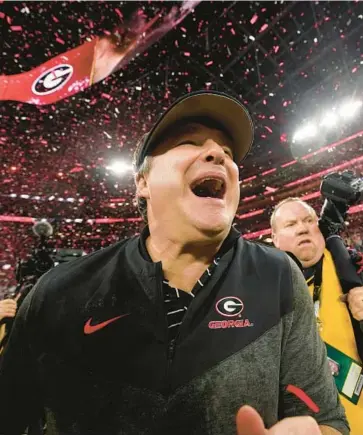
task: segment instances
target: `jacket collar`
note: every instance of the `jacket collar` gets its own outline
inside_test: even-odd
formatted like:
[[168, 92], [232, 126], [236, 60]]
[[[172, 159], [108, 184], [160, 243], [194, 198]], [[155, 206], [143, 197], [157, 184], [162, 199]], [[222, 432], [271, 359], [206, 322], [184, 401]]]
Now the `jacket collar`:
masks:
[[[104, 252], [110, 250], [109, 254], [109, 259], [104, 259], [101, 269], [96, 271], [103, 276], [100, 284], [86, 305], [85, 309], [87, 312], [100, 309], [117, 307], [121, 300], [123, 305], [127, 301], [131, 301], [137, 299], [141, 305], [148, 300], [155, 305], [161, 297], [162, 267], [161, 262], [153, 262], [148, 253], [146, 247], [146, 240], [150, 233], [148, 227], [145, 227], [140, 236], [134, 237], [126, 241], [121, 242], [115, 246], [105, 249]], [[221, 258], [232, 249], [236, 242], [242, 235], [232, 226], [230, 231], [217, 254], [215, 258]]]
[[[237, 239], [241, 238], [241, 233], [236, 229], [232, 226], [228, 235], [216, 255], [216, 258], [220, 258], [233, 247]], [[153, 262], [147, 250], [146, 245], [146, 241], [150, 234], [149, 226], [146, 226], [143, 230], [140, 235], [139, 241], [139, 245], [140, 253], [144, 260], [149, 262]]]

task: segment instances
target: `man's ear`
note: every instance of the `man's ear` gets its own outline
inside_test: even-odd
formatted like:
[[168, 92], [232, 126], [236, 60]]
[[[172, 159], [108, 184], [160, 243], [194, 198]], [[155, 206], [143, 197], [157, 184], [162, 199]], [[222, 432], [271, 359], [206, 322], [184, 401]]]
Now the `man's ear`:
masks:
[[272, 240], [275, 247], [278, 248], [279, 248], [278, 240], [275, 233], [273, 232], [272, 231], [271, 236]]
[[145, 177], [145, 175], [138, 173], [135, 175], [136, 193], [137, 197], [142, 198], [149, 199], [150, 197], [147, 181]]

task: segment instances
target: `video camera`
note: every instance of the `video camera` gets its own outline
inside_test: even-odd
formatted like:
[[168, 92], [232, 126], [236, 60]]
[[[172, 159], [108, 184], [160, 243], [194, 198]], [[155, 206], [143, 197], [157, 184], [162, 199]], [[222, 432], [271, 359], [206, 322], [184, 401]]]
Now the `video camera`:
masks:
[[[27, 295], [32, 289], [40, 277], [54, 267], [62, 263], [72, 261], [86, 254], [82, 249], [74, 249], [70, 248], [62, 249], [55, 249], [50, 247], [48, 241], [49, 237], [53, 234], [53, 226], [48, 222], [44, 220], [35, 223], [32, 229], [34, 234], [40, 239], [39, 242], [26, 258], [18, 260], [15, 272], [17, 283], [16, 287], [4, 296], [11, 299], [17, 298], [18, 308], [21, 305]], [[6, 345], [13, 323], [13, 318], [5, 318], [0, 321], [0, 325], [4, 322], [7, 326], [7, 333], [0, 344], [0, 348]]]
[[33, 276], [37, 279], [54, 266], [54, 263], [51, 257], [51, 250], [48, 246], [47, 240], [53, 233], [53, 227], [48, 221], [39, 221], [33, 227], [33, 232], [40, 240], [38, 246], [33, 249], [28, 259], [18, 261], [16, 269], [16, 278], [19, 284], [23, 282], [25, 278]]
[[20, 259], [17, 263], [15, 274], [18, 283], [12, 297], [16, 297], [19, 292], [23, 292], [24, 287], [31, 288], [41, 276], [54, 267], [62, 263], [73, 260], [87, 254], [82, 249], [64, 248], [55, 249], [50, 247], [48, 241], [49, 237], [53, 234], [53, 226], [47, 221], [43, 220], [36, 223], [33, 227], [33, 233], [40, 239], [38, 244], [26, 259]]
[[346, 226], [345, 221], [349, 207], [358, 203], [363, 200], [363, 178], [358, 177], [351, 171], [345, 171], [340, 173], [332, 173], [325, 176], [322, 180], [320, 188], [320, 192], [325, 200], [321, 212], [319, 223], [320, 229], [325, 238], [338, 233], [344, 230]]

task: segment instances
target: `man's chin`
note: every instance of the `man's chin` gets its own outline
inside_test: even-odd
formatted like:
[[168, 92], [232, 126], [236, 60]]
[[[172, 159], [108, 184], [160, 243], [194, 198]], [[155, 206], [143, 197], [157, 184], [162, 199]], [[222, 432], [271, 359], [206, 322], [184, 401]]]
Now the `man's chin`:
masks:
[[311, 255], [309, 256], [302, 256], [298, 257], [303, 267], [306, 268], [314, 266], [317, 262], [315, 258], [316, 257]]
[[199, 232], [209, 238], [212, 238], [218, 235], [229, 232], [232, 223], [230, 219], [225, 216], [203, 216], [202, 212], [199, 216], [194, 216], [191, 220], [192, 226]]

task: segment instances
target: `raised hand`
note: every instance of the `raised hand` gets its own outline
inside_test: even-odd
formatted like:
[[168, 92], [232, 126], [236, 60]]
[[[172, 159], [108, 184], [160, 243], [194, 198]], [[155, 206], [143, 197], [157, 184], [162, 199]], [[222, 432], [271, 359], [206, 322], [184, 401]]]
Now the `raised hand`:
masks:
[[321, 432], [317, 423], [312, 417], [295, 417], [283, 419], [275, 425], [269, 429], [266, 429], [262, 419], [258, 412], [253, 408], [249, 406], [243, 406], [239, 411], [236, 418], [237, 424], [237, 435], [321, 435]]
[[17, 309], [17, 303], [15, 300], [11, 299], [5, 299], [0, 301], [0, 320], [7, 317], [10, 318], [16, 317], [15, 316]]

